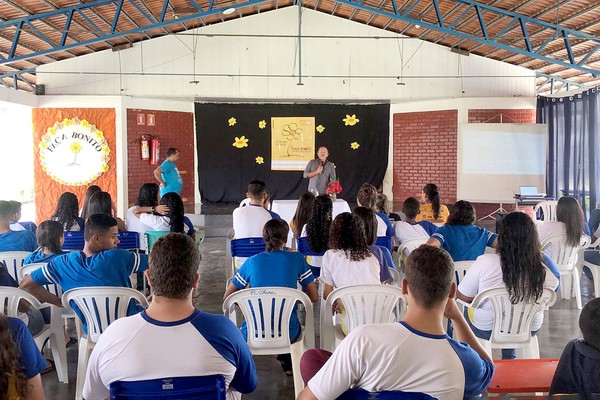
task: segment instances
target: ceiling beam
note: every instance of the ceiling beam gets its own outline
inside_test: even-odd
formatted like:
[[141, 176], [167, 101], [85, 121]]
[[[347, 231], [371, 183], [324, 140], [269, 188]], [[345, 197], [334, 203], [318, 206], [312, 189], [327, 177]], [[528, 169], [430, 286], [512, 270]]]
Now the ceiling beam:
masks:
[[[0, 65], [8, 64], [15, 61], [28, 59], [85, 46], [95, 43], [103, 42], [133, 34], [143, 33], [148, 30], [165, 27], [220, 14], [226, 9], [231, 7], [239, 9], [271, 1], [269, 0], [250, 0], [232, 5], [209, 9], [204, 9], [198, 13], [171, 20], [166, 20], [166, 10], [169, 4], [169, 0], [163, 0], [163, 11], [157, 21], [153, 22], [147, 20], [139, 26], [131, 29], [118, 29], [117, 23], [123, 11], [123, 6], [136, 0], [97, 0], [92, 2], [79, 4], [69, 7], [7, 21], [0, 22], [0, 30], [15, 32], [12, 38], [13, 47], [20, 50], [6, 56], [0, 55]], [[47, 47], [34, 52], [26, 50], [19, 42], [19, 34], [25, 25], [29, 26], [46, 21], [49, 17], [55, 19], [62, 17], [64, 24], [60, 31], [69, 36], [72, 29], [68, 22], [72, 18], [85, 16], [84, 12], [94, 11], [100, 7], [113, 5], [114, 9], [110, 17], [104, 12], [113, 28], [109, 31], [101, 31], [96, 38], [85, 40], [75, 43], [67, 43], [63, 41], [57, 43], [49, 40], [37, 29], [27, 30], [28, 33], [45, 42]]]
[[[600, 69], [543, 55], [533, 50], [528, 50], [509, 44], [504, 43], [494, 36], [489, 34], [488, 26], [483, 17], [483, 13], [494, 14], [508, 18], [515, 24], [520, 27], [528, 24], [546, 29], [553, 30], [562, 37], [566, 51], [569, 52], [572, 40], [588, 40], [600, 46], [600, 38], [583, 32], [531, 18], [527, 16], [490, 6], [471, 0], [454, 0], [472, 9], [476, 15], [480, 27], [479, 34], [462, 32], [456, 29], [450, 28], [450, 23], [442, 18], [433, 23], [418, 20], [408, 16], [411, 10], [401, 11], [395, 13], [379, 9], [358, 0], [331, 0], [338, 4], [342, 4], [357, 8], [399, 21], [411, 24], [418, 24], [428, 29], [456, 36], [462, 39], [470, 40], [504, 50], [520, 54], [565, 67], [600, 76]], [[428, 2], [433, 3], [434, 8], [438, 6], [438, 0], [420, 0], [419, 3]], [[523, 40], [528, 39], [527, 31], [520, 29]]]

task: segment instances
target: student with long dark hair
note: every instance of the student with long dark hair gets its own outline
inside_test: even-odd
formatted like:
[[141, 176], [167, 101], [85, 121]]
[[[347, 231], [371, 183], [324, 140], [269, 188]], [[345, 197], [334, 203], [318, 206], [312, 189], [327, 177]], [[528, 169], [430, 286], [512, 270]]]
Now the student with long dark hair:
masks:
[[[286, 287], [296, 289], [299, 282], [313, 303], [318, 301], [318, 291], [308, 264], [302, 254], [295, 252], [289, 252], [284, 249], [289, 233], [289, 227], [283, 219], [271, 219], [264, 226], [262, 236], [266, 244], [266, 251], [247, 259], [238, 271], [224, 294], [224, 299], [236, 291], [249, 287], [255, 288], [269, 286]], [[295, 341], [300, 337], [301, 329], [296, 313], [293, 311], [290, 321], [290, 340]], [[277, 356], [286, 374], [291, 375], [292, 370], [291, 357], [288, 353]], [[242, 334], [247, 337], [245, 322], [242, 326]]]
[[117, 226], [119, 231], [126, 231], [126, 227], [124, 221], [118, 217], [115, 216], [115, 207], [110, 194], [107, 192], [100, 191], [92, 195], [88, 204], [88, 210], [89, 215], [100, 214], [105, 214], [111, 216], [117, 220]]
[[586, 231], [586, 226], [584, 220], [583, 211], [575, 197], [564, 196], [559, 199], [556, 210], [557, 217], [557, 221], [548, 221], [543, 223], [538, 230], [540, 243], [551, 236], [560, 235], [566, 235], [568, 245], [574, 247], [579, 246], [581, 237]]
[[6, 400], [44, 400], [45, 396], [40, 373], [46, 368], [46, 363], [29, 332], [22, 321], [16, 318], [0, 316], [0, 400]]
[[391, 254], [387, 248], [375, 244], [377, 237], [377, 221], [375, 213], [373, 210], [365, 207], [356, 207], [353, 213], [360, 218], [363, 223], [366, 242], [371, 253], [375, 256], [379, 263], [381, 268], [380, 273], [380, 281], [386, 283], [392, 280], [391, 274], [388, 269], [391, 268], [396, 269]]
[[364, 233], [364, 225], [358, 216], [346, 212], [338, 215], [332, 223], [329, 241], [329, 249], [323, 256], [322, 268], [320, 280], [324, 283], [323, 296], [325, 300], [335, 288], [360, 284], [380, 284], [380, 266], [377, 260], [370, 251]]
[[290, 222], [290, 229], [293, 233], [294, 239], [301, 237], [302, 229], [307, 222], [311, 214], [312, 214], [315, 202], [315, 198], [314, 194], [310, 192], [306, 192], [301, 196], [299, 201], [297, 207], [296, 211]]
[[446, 223], [447, 220], [450, 214], [448, 209], [445, 205], [441, 204], [441, 201], [437, 185], [429, 183], [422, 188], [421, 199], [422, 204], [420, 209], [420, 213], [415, 220], [418, 222], [424, 220], [436, 223]]
[[[332, 221], [333, 203], [331, 199], [328, 195], [319, 195], [315, 199], [313, 211], [308, 220], [301, 233], [301, 237], [307, 237], [309, 248], [312, 252], [319, 253], [323, 253], [329, 249], [329, 234]], [[310, 256], [307, 261], [311, 267], [313, 273], [317, 279], [320, 275], [320, 269], [322, 261], [322, 256]]]
[[78, 216], [79, 208], [78, 200], [75, 194], [71, 192], [63, 192], [59, 198], [55, 211], [51, 218], [51, 220], [59, 222], [63, 227], [63, 231], [84, 231], [84, 219]]
[[95, 185], [90, 185], [87, 189], [85, 194], [82, 208], [80, 212], [80, 217], [81, 217], [85, 220], [87, 220], [91, 214], [88, 209], [90, 200], [93, 195], [98, 192], [101, 192], [102, 190], [99, 186]]
[[[167, 231], [179, 233], [184, 233], [190, 236], [194, 237], [196, 231], [188, 217], [185, 216], [185, 212], [183, 202], [180, 196], [174, 192], [168, 192], [160, 199], [160, 205], [152, 211], [147, 210], [148, 207], [140, 207], [133, 212], [139, 216], [141, 222], [156, 231]], [[165, 208], [157, 208], [163, 206]]]
[[[140, 238], [143, 238], [146, 231], [153, 231], [153, 228], [141, 222], [140, 217], [140, 213], [144, 212], [149, 213], [153, 213], [155, 212], [160, 215], [164, 215], [168, 211], [168, 207], [164, 205], [159, 205], [159, 186], [155, 183], [146, 183], [141, 186], [139, 190], [136, 204], [128, 209], [126, 215], [126, 225], [129, 231], [139, 232]], [[147, 245], [144, 239], [140, 241], [140, 250], [147, 250]]]
[[48, 220], [42, 222], [36, 230], [36, 237], [39, 248], [24, 259], [24, 265], [34, 263], [39, 263], [48, 262], [59, 255], [64, 254], [61, 248], [64, 241], [64, 235], [63, 226], [59, 221]]
[[[485, 254], [477, 258], [461, 282], [458, 288], [458, 298], [467, 302], [471, 302], [477, 294], [485, 290], [498, 287], [506, 287], [509, 294], [511, 303], [538, 301], [542, 295], [544, 288], [556, 289], [559, 284], [557, 267], [549, 257], [541, 253], [535, 225], [528, 215], [518, 212], [509, 213], [503, 220], [501, 232], [498, 238], [497, 254]], [[467, 313], [474, 332], [480, 338], [489, 340], [493, 326], [494, 316], [492, 305], [489, 301], [484, 303], [472, 313]], [[543, 307], [534, 318], [532, 328], [533, 334], [541, 327], [543, 320]], [[503, 358], [515, 358], [514, 349], [503, 349]]]
[[428, 245], [440, 247], [447, 251], [455, 261], [463, 261], [474, 260], [485, 252], [486, 246], [496, 248], [497, 244], [497, 235], [484, 228], [474, 225], [476, 221], [476, 216], [475, 211], [471, 203], [467, 201], [463, 200], [456, 202], [445, 226], [438, 228], [427, 242]]

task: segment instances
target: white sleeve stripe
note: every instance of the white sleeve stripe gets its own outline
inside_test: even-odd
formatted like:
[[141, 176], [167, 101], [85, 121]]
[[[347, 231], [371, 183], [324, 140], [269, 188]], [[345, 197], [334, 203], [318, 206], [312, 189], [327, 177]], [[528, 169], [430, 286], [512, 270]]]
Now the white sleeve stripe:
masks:
[[443, 242], [444, 244], [445, 240], [442, 234], [437, 232], [435, 233], [430, 237], [438, 239], [442, 244]]
[[300, 276], [300, 282], [304, 281], [312, 275], [312, 271], [308, 270]]
[[234, 279], [239, 281], [243, 286], [247, 286], [248, 284], [242, 277], [239, 273], [236, 273]]
[[134, 263], [132, 271], [132, 273], [138, 272], [139, 267], [140, 263], [140, 259], [139, 254], [133, 253], [132, 253], [134, 257]]
[[46, 265], [42, 267], [41, 270], [45, 278], [49, 281], [53, 283], [57, 284], [56, 282], [51, 275], [48, 270], [47, 265]]

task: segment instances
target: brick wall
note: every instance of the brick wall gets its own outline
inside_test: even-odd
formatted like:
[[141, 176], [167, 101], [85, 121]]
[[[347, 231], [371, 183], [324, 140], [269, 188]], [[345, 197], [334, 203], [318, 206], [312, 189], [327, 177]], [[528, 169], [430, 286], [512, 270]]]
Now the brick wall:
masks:
[[[194, 212], [194, 184], [195, 180], [194, 159], [194, 122], [193, 113], [164, 111], [127, 109], [128, 165], [128, 199], [130, 207], [136, 202], [138, 189], [143, 183], [156, 182], [152, 171], [159, 165], [151, 165], [149, 160], [141, 160], [139, 139], [144, 134], [149, 134], [157, 137], [160, 141], [160, 157], [159, 166], [166, 157], [167, 148], [176, 147], [181, 151], [182, 155], [178, 162], [178, 167], [183, 179], [183, 187], [181, 195], [187, 212]], [[139, 114], [144, 116], [138, 120]]]
[[399, 210], [404, 199], [410, 196], [416, 196], [420, 194], [423, 186], [430, 182], [437, 184], [440, 191], [442, 203], [452, 203], [456, 202], [457, 180], [457, 154], [458, 110], [437, 111], [404, 113], [394, 114], [394, 126], [393, 130], [394, 140], [393, 158], [394, 166], [393, 183], [394, 209]]
[[470, 109], [468, 112], [468, 123], [522, 123], [527, 124], [536, 122], [536, 109]]

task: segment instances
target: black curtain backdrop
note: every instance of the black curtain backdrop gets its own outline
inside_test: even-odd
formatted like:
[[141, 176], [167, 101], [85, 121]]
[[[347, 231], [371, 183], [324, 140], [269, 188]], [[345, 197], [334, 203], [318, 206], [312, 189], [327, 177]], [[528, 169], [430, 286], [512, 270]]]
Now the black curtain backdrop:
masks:
[[579, 200], [587, 216], [595, 208], [598, 197], [598, 187], [596, 183], [600, 167], [600, 91], [596, 88], [571, 97], [556, 98], [538, 97], [537, 104], [537, 123], [548, 123], [547, 170], [546, 182], [548, 194], [557, 197], [564, 195], [573, 196]]
[[[245, 197], [248, 182], [255, 179], [267, 182], [268, 191], [273, 199], [297, 199], [308, 189], [308, 179], [303, 179], [301, 171], [271, 171], [271, 117], [315, 117], [315, 126], [322, 125], [326, 129], [321, 133], [315, 131], [315, 152], [321, 145], [329, 149], [329, 158], [336, 166], [336, 172], [343, 190], [339, 198], [354, 202], [359, 188], [366, 181], [378, 187], [382, 184], [388, 162], [390, 104], [369, 105], [292, 104], [288, 105], [264, 104], [213, 104], [195, 103], [195, 114], [198, 155], [198, 175], [202, 202], [214, 203], [239, 202]], [[235, 136], [249, 139], [248, 146], [240, 149], [233, 146]], [[355, 126], [346, 126], [343, 120], [347, 115], [354, 115], [360, 120]], [[259, 125], [260, 120], [266, 121], [266, 127], [260, 130]], [[257, 156], [263, 157], [264, 163], [259, 165], [256, 161]], [[232, 117], [236, 119], [235, 125], [230, 126], [228, 122]], [[360, 146], [355, 150], [350, 147], [356, 141]]]

